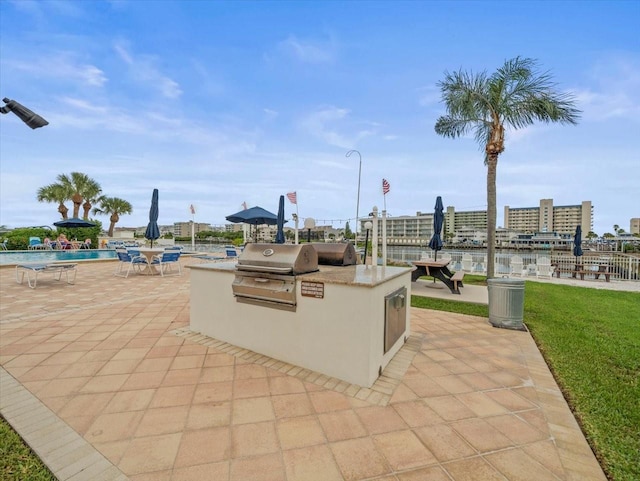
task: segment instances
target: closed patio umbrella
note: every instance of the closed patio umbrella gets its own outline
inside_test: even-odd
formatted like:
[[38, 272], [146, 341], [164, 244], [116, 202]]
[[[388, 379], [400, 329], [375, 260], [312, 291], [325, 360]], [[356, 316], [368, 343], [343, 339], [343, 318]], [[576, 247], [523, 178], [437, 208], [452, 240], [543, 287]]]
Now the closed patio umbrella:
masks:
[[159, 214], [158, 199], [158, 188], [153, 190], [151, 205], [149, 215], [149, 222], [146, 229], [145, 234], [145, 238], [151, 240], [151, 247], [153, 247], [153, 241], [159, 238], [160, 236], [159, 228], [157, 222]]
[[434, 230], [433, 235], [429, 242], [428, 246], [434, 251], [434, 260], [437, 260], [437, 251], [441, 250], [443, 246], [442, 238], [440, 234], [443, 226], [444, 215], [443, 214], [443, 205], [442, 201], [441, 196], [437, 196], [436, 203], [434, 210], [433, 226]]
[[279, 201], [279, 207], [277, 217], [277, 230], [275, 239], [275, 243], [284, 244], [285, 242], [284, 229], [283, 231], [284, 225], [284, 195], [281, 195]]
[[[578, 225], [575, 232], [574, 241], [573, 253], [576, 258], [580, 257], [584, 254], [583, 253], [581, 246], [581, 238], [582, 234], [580, 225]], [[578, 263], [578, 259], [576, 259], [576, 263]]]

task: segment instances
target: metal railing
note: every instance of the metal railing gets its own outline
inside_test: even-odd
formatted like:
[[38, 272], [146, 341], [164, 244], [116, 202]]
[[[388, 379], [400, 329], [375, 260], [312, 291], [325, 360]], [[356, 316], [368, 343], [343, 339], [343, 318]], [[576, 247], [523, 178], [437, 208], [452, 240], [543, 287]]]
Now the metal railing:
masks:
[[[543, 258], [550, 259], [551, 264], [558, 266], [562, 275], [567, 276], [578, 264], [582, 266], [581, 270], [588, 272], [597, 272], [601, 266], [606, 266], [613, 280], [640, 280], [640, 257], [616, 252], [608, 252], [586, 253], [576, 263], [576, 257], [565, 252], [555, 253], [548, 251], [520, 251], [516, 252], [498, 252], [495, 256], [495, 276], [509, 275], [511, 271], [511, 260], [514, 255], [521, 258], [524, 275], [536, 275], [538, 259]], [[450, 267], [453, 271], [463, 269], [463, 257], [465, 259], [464, 268], [471, 266], [471, 269], [465, 269], [468, 273], [486, 274], [486, 250], [478, 250], [470, 251], [461, 251], [443, 250], [437, 252], [437, 258], [451, 258]], [[429, 249], [408, 247], [388, 246], [388, 261], [400, 263], [410, 263], [417, 261], [426, 256], [433, 258], [435, 253]], [[471, 263], [467, 262], [468, 256], [471, 256]]]

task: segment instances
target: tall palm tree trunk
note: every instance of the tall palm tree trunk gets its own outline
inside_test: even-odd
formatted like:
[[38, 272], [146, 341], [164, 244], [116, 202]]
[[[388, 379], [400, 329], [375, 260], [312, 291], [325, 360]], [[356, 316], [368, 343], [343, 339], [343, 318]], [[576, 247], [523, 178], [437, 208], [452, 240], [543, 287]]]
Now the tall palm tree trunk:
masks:
[[495, 278], [495, 237], [497, 212], [496, 203], [496, 179], [498, 154], [489, 154], [487, 157], [487, 279]]
[[60, 203], [58, 208], [58, 212], [61, 214], [62, 218], [62, 219], [66, 220], [68, 217], [68, 208], [62, 203]]

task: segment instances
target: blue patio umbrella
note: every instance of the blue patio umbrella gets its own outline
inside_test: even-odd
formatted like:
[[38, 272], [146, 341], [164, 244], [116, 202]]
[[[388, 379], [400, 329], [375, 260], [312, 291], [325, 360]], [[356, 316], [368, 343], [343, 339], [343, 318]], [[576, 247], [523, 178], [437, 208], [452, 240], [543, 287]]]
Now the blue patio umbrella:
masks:
[[159, 228], [157, 222], [159, 214], [158, 201], [158, 188], [153, 190], [151, 205], [149, 215], [149, 222], [146, 229], [145, 234], [145, 238], [151, 240], [151, 247], [153, 247], [153, 241], [160, 237], [160, 233]]
[[575, 257], [580, 257], [584, 254], [583, 253], [581, 246], [581, 242], [582, 244], [581, 238], [582, 234], [580, 225], [578, 225], [575, 232], [574, 241], [573, 253]]
[[437, 196], [436, 203], [434, 210], [433, 226], [434, 230], [433, 235], [429, 242], [428, 247], [435, 251], [433, 258], [437, 260], [437, 251], [441, 250], [443, 246], [442, 238], [440, 234], [443, 226], [444, 217], [443, 210], [443, 205], [442, 201], [441, 196]]
[[279, 207], [277, 217], [277, 230], [275, 239], [275, 243], [284, 244], [285, 242], [284, 229], [283, 231], [285, 221], [284, 216], [284, 195], [281, 195], [279, 199]]
[[260, 207], [256, 206], [248, 209], [245, 209], [234, 214], [225, 217], [227, 221], [234, 223], [245, 223], [256, 226], [256, 238], [257, 236], [257, 225], [277, 225], [277, 216], [274, 214]]
[[65, 219], [54, 223], [55, 227], [72, 228], [93, 227], [97, 225], [93, 222], [79, 218], [71, 218], [69, 219]]

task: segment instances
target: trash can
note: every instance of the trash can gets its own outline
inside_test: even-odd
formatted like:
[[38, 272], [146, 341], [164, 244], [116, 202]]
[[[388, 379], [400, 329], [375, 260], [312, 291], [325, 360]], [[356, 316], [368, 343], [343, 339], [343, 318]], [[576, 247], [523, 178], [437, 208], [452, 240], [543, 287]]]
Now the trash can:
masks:
[[521, 279], [501, 278], [487, 279], [488, 287], [488, 296], [489, 318], [490, 323], [495, 327], [505, 328], [519, 330], [527, 330], [523, 323], [524, 295], [524, 288], [525, 282]]

